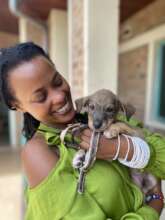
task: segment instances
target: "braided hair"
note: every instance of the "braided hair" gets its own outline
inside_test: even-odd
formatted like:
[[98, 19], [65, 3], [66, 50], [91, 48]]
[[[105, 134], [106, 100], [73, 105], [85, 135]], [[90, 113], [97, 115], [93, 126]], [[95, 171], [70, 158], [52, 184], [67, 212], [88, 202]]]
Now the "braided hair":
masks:
[[[10, 73], [10, 71], [24, 62], [29, 61], [38, 56], [43, 56], [49, 60], [51, 62], [52, 62], [49, 57], [44, 51], [42, 48], [35, 44], [31, 42], [27, 42], [25, 43], [21, 43], [14, 46], [8, 48], [4, 48], [0, 49], [0, 100], [2, 100], [7, 106], [10, 110], [15, 110], [17, 109], [13, 106], [12, 105], [13, 101], [17, 101], [16, 97], [14, 95], [9, 86], [8, 77]], [[23, 129], [22, 131], [24, 136], [28, 139], [30, 139], [36, 131], [40, 123], [40, 122], [31, 115], [29, 113], [25, 112], [23, 115], [24, 118], [23, 123]]]

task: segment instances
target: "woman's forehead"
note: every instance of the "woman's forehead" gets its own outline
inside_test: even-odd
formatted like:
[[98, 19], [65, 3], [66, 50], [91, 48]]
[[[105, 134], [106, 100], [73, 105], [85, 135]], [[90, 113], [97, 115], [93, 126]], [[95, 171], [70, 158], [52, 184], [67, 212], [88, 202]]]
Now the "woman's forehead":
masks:
[[21, 80], [28, 80], [32, 79], [32, 80], [36, 78], [40, 77], [42, 81], [43, 76], [45, 78], [47, 78], [53, 71], [54, 73], [55, 69], [52, 63], [45, 58], [40, 56], [26, 62], [24, 62], [20, 64], [16, 67], [10, 71], [9, 75], [10, 79]]
[[9, 79], [11, 88], [16, 92], [16, 94], [20, 93], [20, 91], [24, 91], [31, 92], [38, 88], [39, 87], [46, 85], [47, 82], [49, 82], [54, 74], [55, 70], [53, 64], [50, 62], [45, 58], [40, 56], [35, 58], [30, 61], [22, 63], [11, 71], [10, 70]]

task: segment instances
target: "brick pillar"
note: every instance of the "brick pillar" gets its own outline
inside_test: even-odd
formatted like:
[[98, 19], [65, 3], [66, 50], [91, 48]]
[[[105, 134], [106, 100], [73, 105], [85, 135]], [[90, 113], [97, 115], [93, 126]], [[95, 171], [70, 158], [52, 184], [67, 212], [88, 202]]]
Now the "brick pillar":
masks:
[[43, 28], [39, 26], [36, 24], [35, 24], [24, 18], [20, 18], [19, 21], [19, 34], [20, 42], [23, 42], [32, 41], [37, 44], [44, 48], [47, 46], [46, 43], [46, 34], [43, 29]]
[[117, 93], [117, 77], [118, 55], [118, 31], [119, 27], [118, 23], [119, 13], [119, 0], [115, 1], [103, 0], [104, 1], [96, 0], [68, 0], [69, 16], [69, 24], [70, 42], [69, 46], [71, 51], [69, 56], [70, 62], [70, 82], [72, 89], [72, 93], [74, 98], [88, 94], [98, 89], [103, 88], [108, 88]]
[[70, 51], [69, 58], [69, 83], [70, 83], [73, 96], [73, 98], [76, 98], [80, 96], [83, 96], [84, 92], [83, 90], [84, 86], [84, 34], [84, 0], [68, 0], [68, 10], [69, 18], [68, 16], [69, 24], [69, 53]]

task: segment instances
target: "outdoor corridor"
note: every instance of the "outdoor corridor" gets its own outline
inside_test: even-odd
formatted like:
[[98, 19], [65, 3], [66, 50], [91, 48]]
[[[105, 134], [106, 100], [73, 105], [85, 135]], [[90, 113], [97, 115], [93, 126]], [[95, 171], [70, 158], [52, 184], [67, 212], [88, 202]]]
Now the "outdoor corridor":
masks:
[[19, 157], [20, 152], [16, 151], [18, 152], [13, 151], [8, 147], [2, 147], [1, 145], [0, 150], [0, 219], [3, 220], [21, 220], [22, 216], [21, 217], [22, 203], [22, 180], [20, 162], [20, 155]]

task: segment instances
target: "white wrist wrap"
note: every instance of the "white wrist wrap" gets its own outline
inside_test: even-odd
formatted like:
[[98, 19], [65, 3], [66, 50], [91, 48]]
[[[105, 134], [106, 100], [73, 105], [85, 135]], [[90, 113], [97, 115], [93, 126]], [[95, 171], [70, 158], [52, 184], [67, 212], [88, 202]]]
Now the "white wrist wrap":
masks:
[[[136, 168], [140, 169], [145, 167], [147, 165], [150, 158], [150, 150], [148, 144], [140, 138], [138, 137], [132, 137], [127, 135], [123, 135], [126, 137], [128, 143], [128, 138], [131, 139], [133, 145], [134, 151], [132, 159], [129, 161], [127, 161], [128, 155], [128, 150], [124, 159], [118, 159], [120, 163], [124, 164], [124, 165], [132, 168]], [[128, 149], [130, 149], [129, 143], [128, 145]]]

